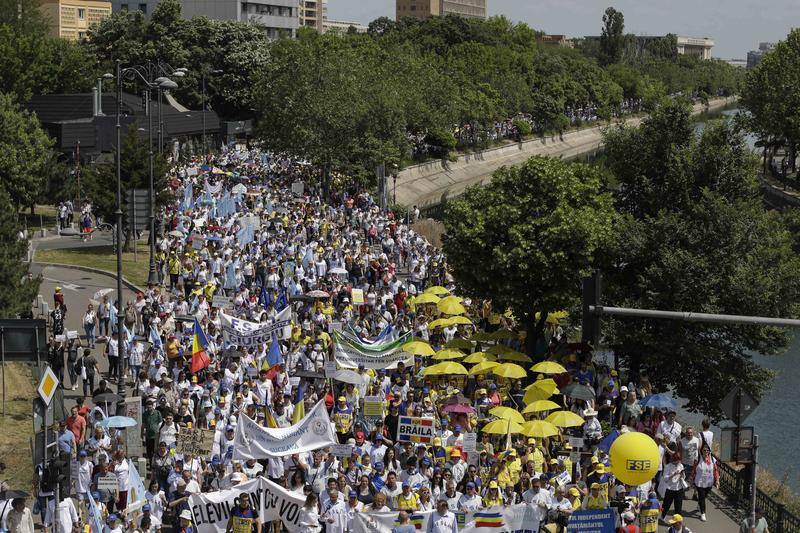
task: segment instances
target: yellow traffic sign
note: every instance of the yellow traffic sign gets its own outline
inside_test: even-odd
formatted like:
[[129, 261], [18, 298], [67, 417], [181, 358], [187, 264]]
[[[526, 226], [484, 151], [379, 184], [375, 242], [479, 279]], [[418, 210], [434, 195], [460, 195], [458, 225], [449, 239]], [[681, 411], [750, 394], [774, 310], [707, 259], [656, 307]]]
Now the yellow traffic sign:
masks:
[[45, 405], [49, 406], [55, 394], [59, 384], [58, 378], [49, 366], [47, 366], [40, 380], [37, 390], [41, 398]]

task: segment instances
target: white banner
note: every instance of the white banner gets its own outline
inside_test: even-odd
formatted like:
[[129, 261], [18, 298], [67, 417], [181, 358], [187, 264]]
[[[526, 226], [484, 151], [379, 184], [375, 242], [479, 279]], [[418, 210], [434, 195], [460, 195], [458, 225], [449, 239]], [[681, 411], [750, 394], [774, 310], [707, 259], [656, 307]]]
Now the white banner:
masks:
[[275, 321], [270, 323], [256, 323], [229, 316], [222, 311], [220, 315], [224, 339], [229, 345], [248, 347], [256, 347], [262, 344], [269, 344], [272, 340], [272, 334], [277, 333], [279, 338], [287, 338], [286, 332], [281, 332], [287, 327], [291, 336], [291, 307], [287, 307], [278, 314]]
[[[460, 533], [484, 533], [488, 530], [494, 533], [536, 533], [538, 526], [533, 511], [527, 504], [522, 503], [503, 507], [494, 507], [471, 513], [456, 513]], [[355, 513], [355, 518], [353, 522], [353, 533], [391, 533], [393, 529], [399, 525], [397, 521], [398, 512], [385, 512]], [[410, 515], [411, 523], [417, 531], [426, 532], [429, 520], [436, 517], [436, 511], [419, 511]]]
[[329, 446], [338, 442], [324, 403], [320, 400], [298, 424], [285, 428], [265, 428], [260, 426], [246, 415], [242, 413], [239, 417], [235, 432], [233, 460], [260, 459], [274, 457], [283, 457], [297, 453], [311, 451]]
[[263, 525], [274, 520], [281, 520], [290, 533], [296, 533], [300, 528], [297, 523], [300, 509], [304, 503], [305, 499], [303, 495], [291, 492], [264, 478], [259, 478], [248, 481], [228, 490], [217, 492], [195, 494], [189, 497], [189, 506], [193, 515], [193, 530], [197, 533], [225, 533], [231, 510], [240, 494], [246, 491], [250, 496], [251, 508], [257, 511]]
[[334, 355], [336, 362], [343, 368], [356, 368], [363, 364], [366, 369], [395, 369], [400, 361], [407, 366], [413, 366], [414, 360], [414, 355], [402, 350], [402, 345], [407, 337], [400, 338], [386, 346], [386, 348], [379, 350], [372, 348], [366, 349], [335, 332]]

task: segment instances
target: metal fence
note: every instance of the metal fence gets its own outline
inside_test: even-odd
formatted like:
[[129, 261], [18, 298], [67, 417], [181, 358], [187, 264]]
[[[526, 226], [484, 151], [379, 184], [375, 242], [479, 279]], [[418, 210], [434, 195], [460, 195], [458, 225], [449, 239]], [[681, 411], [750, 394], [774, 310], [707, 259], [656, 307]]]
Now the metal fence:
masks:
[[[787, 511], [784, 505], [760, 490], [756, 492], [756, 506], [762, 509], [770, 527], [770, 531], [774, 533], [800, 533], [800, 518]], [[749, 482], [745, 478], [744, 471], [740, 471], [717, 459], [720, 477], [720, 489], [732, 503], [743, 509], [749, 509], [749, 500], [746, 495], [749, 490]]]

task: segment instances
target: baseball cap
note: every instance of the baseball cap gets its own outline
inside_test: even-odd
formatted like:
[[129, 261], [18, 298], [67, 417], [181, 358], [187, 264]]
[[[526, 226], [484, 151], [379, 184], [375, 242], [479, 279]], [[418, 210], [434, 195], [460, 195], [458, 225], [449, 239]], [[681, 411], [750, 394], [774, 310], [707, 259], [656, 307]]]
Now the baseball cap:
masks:
[[374, 438], [375, 441], [382, 440], [383, 440], [383, 438], [382, 434], [378, 433], [377, 433]]
[[441, 446], [441, 444], [442, 442], [440, 437], [435, 437], [433, 440], [433, 445], [436, 446]]
[[80, 450], [79, 454], [79, 457], [87, 457], [87, 453], [86, 450]]
[[491, 489], [495, 489], [499, 488], [497, 481], [493, 480], [491, 482], [490, 480], [489, 487]]
[[675, 513], [669, 521], [668, 523], [671, 525], [675, 524], [680, 522], [681, 523], [684, 521], [682, 515]]
[[472, 489], [476, 488], [476, 486], [474, 482], [469, 482], [466, 484], [466, 488], [468, 489]]
[[580, 492], [577, 488], [573, 487], [569, 489], [569, 494], [576, 497], [580, 496], [581, 493]]
[[351, 498], [356, 498], [358, 495], [356, 491], [354, 490], [350, 490], [348, 495], [350, 499]]
[[620, 392], [628, 392], [628, 387], [623, 385], [620, 389]]
[[456, 424], [454, 427], [454, 431], [456, 431], [460, 432], [462, 429], [460, 425]]
[[602, 463], [598, 462], [595, 467], [596, 472], [600, 473], [604, 473], [605, 471], [605, 465]]
[[408, 480], [402, 482], [402, 488], [410, 488], [411, 485], [410, 484]]
[[429, 465], [431, 464], [431, 460], [430, 457], [426, 456], [424, 457], [423, 457], [421, 462], [422, 462], [423, 465]]
[[344, 396], [339, 396], [338, 399], [338, 401], [346, 401], [346, 397]]
[[144, 506], [143, 504], [142, 511], [144, 512], [151, 511], [151, 507], [150, 504], [145, 504]]
[[107, 519], [107, 522], [113, 522], [118, 521], [118, 519], [117, 515], [112, 513], [112, 514], [109, 515]]
[[452, 448], [450, 454], [451, 457], [461, 457], [461, 453], [459, 449], [457, 448]]
[[365, 436], [364, 432], [359, 431], [355, 433], [355, 437], [356, 441], [361, 441], [365, 440]]

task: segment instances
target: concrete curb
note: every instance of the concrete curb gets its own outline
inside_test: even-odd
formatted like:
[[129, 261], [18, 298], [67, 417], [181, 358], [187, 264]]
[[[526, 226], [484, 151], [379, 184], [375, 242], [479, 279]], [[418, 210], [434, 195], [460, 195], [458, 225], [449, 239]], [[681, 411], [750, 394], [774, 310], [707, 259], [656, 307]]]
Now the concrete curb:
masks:
[[[71, 269], [112, 277], [116, 279], [116, 273], [111, 272], [96, 268], [78, 265], [34, 261], [31, 263], [44, 267], [53, 267]], [[135, 285], [123, 277], [122, 282], [128, 289], [137, 292], [143, 292], [145, 290]]]

